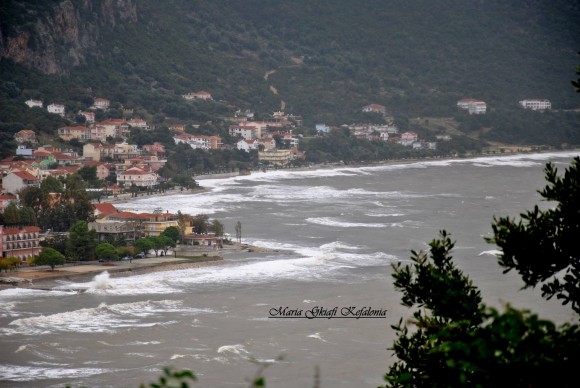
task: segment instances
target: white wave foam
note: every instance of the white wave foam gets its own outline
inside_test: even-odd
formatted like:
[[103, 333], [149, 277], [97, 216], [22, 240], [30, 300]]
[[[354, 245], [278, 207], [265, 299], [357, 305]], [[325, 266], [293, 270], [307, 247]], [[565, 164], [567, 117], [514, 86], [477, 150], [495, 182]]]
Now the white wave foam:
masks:
[[319, 332], [315, 332], [317, 333], [306, 336], [309, 338], [313, 338], [319, 340], [323, 342], [328, 342], [328, 341], [322, 338]]
[[229, 354], [237, 356], [240, 358], [244, 359], [248, 359], [250, 358], [250, 354], [245, 348], [243, 344], [237, 344], [233, 345], [225, 345], [218, 348], [217, 353], [222, 354]]
[[149, 327], [161, 324], [169, 324], [174, 323], [160, 320], [145, 321], [141, 318], [162, 318], [164, 312], [177, 312], [188, 315], [212, 311], [206, 309], [182, 308], [182, 301], [163, 300], [165, 301], [145, 301], [130, 303], [108, 305], [104, 303], [95, 308], [85, 308], [78, 310], [50, 315], [18, 319], [11, 322], [8, 327], [0, 329], [0, 332], [7, 334], [39, 335], [57, 332], [68, 332], [91, 333], [96, 332], [107, 333], [116, 332], [119, 328]]
[[81, 378], [104, 373], [116, 373], [122, 371], [119, 369], [85, 368], [66, 368], [44, 367], [32, 367], [16, 365], [0, 365], [0, 380], [5, 381], [22, 382], [43, 380], [48, 379]]
[[388, 224], [380, 223], [357, 223], [340, 221], [335, 218], [331, 217], [314, 217], [312, 218], [307, 218], [305, 221], [316, 224], [327, 226], [339, 227], [344, 228], [381, 228], [388, 227]]
[[498, 250], [489, 250], [485, 251], [483, 251], [477, 256], [489, 255], [498, 257], [496, 256], [498, 256], [502, 254], [502, 252]]

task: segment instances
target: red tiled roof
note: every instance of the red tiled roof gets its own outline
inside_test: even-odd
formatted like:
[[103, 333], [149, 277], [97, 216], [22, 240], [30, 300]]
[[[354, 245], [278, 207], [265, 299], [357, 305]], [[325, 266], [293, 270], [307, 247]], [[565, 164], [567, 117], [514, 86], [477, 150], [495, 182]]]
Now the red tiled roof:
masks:
[[6, 195], [0, 195], [0, 200], [15, 200], [16, 198], [15, 196], [8, 194], [4, 194]]
[[118, 210], [113, 204], [109, 203], [99, 203], [97, 204], [93, 204], [94, 207], [96, 211], [97, 211], [102, 215], [107, 215], [115, 213], [118, 213]]
[[38, 180], [38, 178], [31, 174], [27, 172], [19, 171], [17, 171], [15, 172], [12, 173], [23, 179], [30, 180]]
[[32, 233], [39, 232], [42, 230], [38, 227], [34, 226], [25, 226], [21, 228], [15, 227], [4, 228], [4, 234], [11, 234], [28, 233]]

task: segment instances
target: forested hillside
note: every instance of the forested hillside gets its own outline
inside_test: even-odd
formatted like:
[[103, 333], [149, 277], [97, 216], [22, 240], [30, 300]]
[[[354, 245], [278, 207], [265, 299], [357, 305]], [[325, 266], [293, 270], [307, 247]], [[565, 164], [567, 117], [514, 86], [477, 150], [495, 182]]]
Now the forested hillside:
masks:
[[[481, 130], [482, 139], [519, 143], [559, 145], [563, 143], [580, 144], [577, 112], [562, 118], [556, 112], [539, 120], [534, 112], [520, 113], [516, 102], [525, 98], [550, 98], [554, 111], [577, 109], [579, 99], [570, 84], [577, 61], [580, 4], [564, 0], [513, 2], [497, 0], [423, 0], [359, 1], [343, 0], [267, 2], [255, 0], [171, 1], [139, 0], [108, 1], [84, 0], [47, 1], [7, 0], [0, 7], [0, 57], [1, 91], [0, 125], [7, 130], [40, 121], [22, 104], [28, 97], [61, 102], [73, 111], [89, 106], [93, 97], [105, 97], [148, 118], [206, 122], [238, 107], [264, 113], [280, 109], [302, 115], [308, 127], [320, 121], [335, 125], [353, 121], [362, 106], [371, 103], [382, 104], [401, 123], [417, 117], [456, 117], [471, 132]], [[492, 116], [480, 121], [462, 117], [456, 108], [456, 100], [467, 97], [485, 100]], [[200, 90], [210, 91], [217, 103], [191, 105], [182, 100], [181, 94]], [[551, 136], [542, 138], [548, 128]]]

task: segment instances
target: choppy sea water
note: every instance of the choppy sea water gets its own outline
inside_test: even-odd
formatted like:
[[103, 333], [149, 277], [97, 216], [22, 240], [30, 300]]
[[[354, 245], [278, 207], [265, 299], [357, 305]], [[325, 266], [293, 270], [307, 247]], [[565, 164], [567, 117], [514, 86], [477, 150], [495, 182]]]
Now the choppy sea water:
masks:
[[[127, 210], [151, 211], [160, 206], [169, 212], [205, 213], [224, 222], [227, 232], [235, 236], [234, 223], [241, 221], [243, 242], [274, 249], [268, 254], [246, 253], [227, 256], [228, 265], [112, 278], [103, 273], [90, 283], [62, 283], [51, 291], [12, 289], [0, 291], [0, 385], [8, 387], [64, 386], [127, 387], [155, 381], [163, 366], [192, 369], [198, 376], [201, 386], [224, 387], [246, 386], [259, 367], [252, 361], [273, 362], [264, 372], [269, 387], [312, 386], [317, 366], [323, 386], [378, 386], [393, 356], [388, 349], [394, 338], [391, 326], [409, 311], [400, 306], [400, 296], [392, 287], [390, 263], [409, 260], [410, 250], [425, 249], [441, 228], [449, 231], [457, 242], [454, 256], [458, 265], [471, 276], [489, 305], [501, 308], [508, 303], [515, 307], [530, 309], [559, 323], [573, 319], [571, 312], [554, 301], [543, 301], [536, 290], [520, 291], [522, 283], [516, 274], [503, 275], [493, 254], [495, 247], [484, 242], [483, 237], [490, 235], [493, 216], [515, 215], [541, 201], [537, 191], [545, 185], [542, 168], [550, 160], [562, 171], [577, 153], [565, 152], [442, 161], [429, 161], [366, 167], [256, 173], [246, 177], [200, 181], [211, 190], [204, 193], [157, 198], [142, 197], [120, 207]], [[286, 308], [305, 311], [320, 308], [369, 308], [387, 310], [386, 319], [269, 319], [271, 309]]]

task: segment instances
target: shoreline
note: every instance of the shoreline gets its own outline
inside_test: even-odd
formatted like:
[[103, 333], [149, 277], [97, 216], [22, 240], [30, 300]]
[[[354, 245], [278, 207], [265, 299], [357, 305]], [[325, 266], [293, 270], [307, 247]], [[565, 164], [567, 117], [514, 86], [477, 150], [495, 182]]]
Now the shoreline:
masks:
[[[233, 262], [224, 258], [225, 255], [248, 253], [269, 253], [274, 251], [245, 244], [237, 245], [216, 252], [198, 251], [182, 251], [177, 253], [177, 257], [149, 257], [142, 259], [135, 259], [131, 261], [118, 261], [106, 263], [90, 262], [79, 264], [71, 264], [55, 267], [54, 272], [45, 266], [41, 267], [22, 267], [18, 271], [0, 274], [0, 290], [18, 288], [48, 290], [60, 285], [59, 281], [84, 282], [89, 282], [99, 275], [106, 271], [112, 277], [125, 277], [150, 273], [199, 268], [203, 267], [227, 265]], [[195, 258], [178, 257], [180, 253], [198, 253]]]
[[[580, 148], [573, 148], [568, 150], [543, 150], [495, 153], [494, 154], [486, 153], [471, 154], [463, 156], [451, 157], [435, 157], [415, 158], [372, 161], [365, 163], [358, 162], [349, 164], [337, 162], [331, 163], [318, 164], [310, 166], [290, 167], [284, 167], [275, 169], [257, 170], [251, 172], [253, 173], [268, 173], [281, 171], [298, 172], [304, 171], [331, 170], [343, 168], [357, 168], [396, 165], [412, 163], [435, 161], [450, 161], [467, 160], [475, 158], [488, 158], [531, 155], [539, 154], [575, 152], [580, 155]], [[204, 193], [210, 191], [210, 188], [200, 186], [190, 190], [184, 190], [178, 189], [168, 190], [162, 193], [156, 193], [149, 195], [143, 195], [136, 197], [131, 197], [130, 194], [122, 194], [115, 198], [104, 198], [103, 202], [107, 202], [117, 204], [124, 204], [141, 198], [152, 197], [163, 197], [177, 195], [182, 195]], [[231, 177], [213, 177], [206, 180], [215, 180], [230, 179]], [[247, 175], [239, 175], [236, 177], [251, 177], [251, 174]]]

